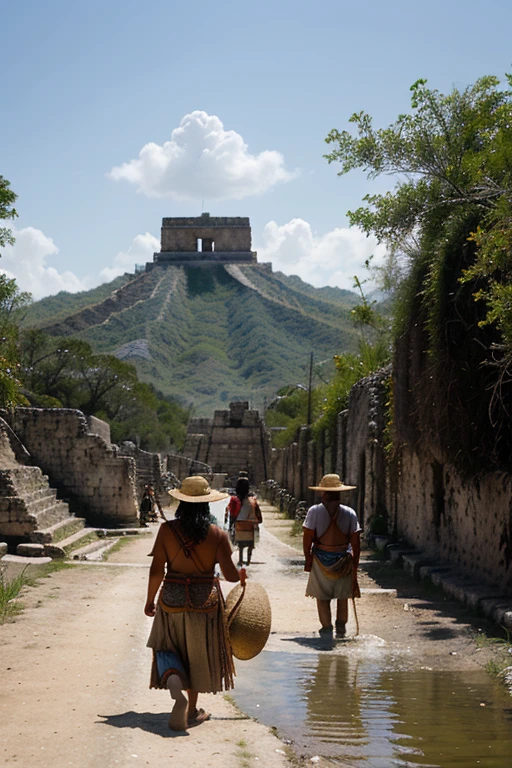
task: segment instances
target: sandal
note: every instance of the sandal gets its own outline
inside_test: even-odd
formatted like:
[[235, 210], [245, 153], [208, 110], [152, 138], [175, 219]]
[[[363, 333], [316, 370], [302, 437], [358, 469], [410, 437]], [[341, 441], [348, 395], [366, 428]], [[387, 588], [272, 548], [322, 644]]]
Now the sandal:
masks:
[[211, 713], [207, 713], [204, 709], [200, 708], [195, 710], [194, 716], [189, 716], [187, 724], [189, 728], [199, 725], [204, 722], [211, 718]]

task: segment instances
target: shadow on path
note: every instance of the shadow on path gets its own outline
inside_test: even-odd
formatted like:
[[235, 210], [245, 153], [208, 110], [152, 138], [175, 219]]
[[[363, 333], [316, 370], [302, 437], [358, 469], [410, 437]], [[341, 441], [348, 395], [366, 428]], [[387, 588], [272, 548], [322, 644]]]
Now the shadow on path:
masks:
[[98, 717], [105, 718], [101, 721], [95, 721], [101, 724], [109, 725], [118, 728], [126, 728], [139, 729], [167, 738], [172, 738], [188, 736], [188, 732], [181, 732], [171, 731], [168, 726], [169, 714], [167, 713], [157, 714], [149, 712], [142, 712], [128, 711], [123, 713], [112, 715], [98, 715]]

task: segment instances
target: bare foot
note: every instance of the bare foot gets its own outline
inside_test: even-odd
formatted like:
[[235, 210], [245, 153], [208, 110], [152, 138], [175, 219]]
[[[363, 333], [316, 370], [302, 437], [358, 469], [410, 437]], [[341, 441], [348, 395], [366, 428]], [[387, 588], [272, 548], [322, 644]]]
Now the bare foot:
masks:
[[174, 731], [185, 731], [187, 728], [187, 721], [188, 701], [183, 692], [179, 692], [175, 699], [175, 703], [170, 716], [168, 723], [169, 728]]

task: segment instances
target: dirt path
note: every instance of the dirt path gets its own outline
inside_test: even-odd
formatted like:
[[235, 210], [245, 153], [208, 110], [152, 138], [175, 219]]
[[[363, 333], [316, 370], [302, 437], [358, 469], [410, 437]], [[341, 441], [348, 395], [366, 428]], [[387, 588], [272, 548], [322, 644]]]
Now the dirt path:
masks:
[[[25, 611], [14, 622], [0, 627], [0, 665], [2, 684], [0, 703], [0, 764], [11, 766], [76, 766], [80, 768], [143, 765], [171, 765], [232, 768], [288, 765], [284, 745], [264, 726], [247, 718], [222, 696], [200, 696], [200, 704], [213, 713], [212, 720], [182, 736], [168, 731], [169, 696], [164, 692], [148, 690], [150, 653], [145, 644], [152, 620], [143, 615], [150, 541], [142, 538], [130, 542], [103, 564], [79, 564], [52, 574], [24, 594]], [[391, 647], [406, 649], [420, 663], [440, 669], [471, 669], [484, 664], [491, 651], [476, 648], [465, 611], [436, 593], [425, 595], [423, 587], [385, 564], [364, 566], [361, 579], [364, 596], [358, 603], [360, 633], [377, 635]], [[264, 508], [265, 524], [249, 577], [265, 585], [274, 611], [270, 648], [292, 632], [315, 638], [317, 627], [315, 602], [304, 597], [306, 576], [298, 564], [298, 551], [279, 540], [289, 537], [289, 522], [283, 521], [269, 508]], [[398, 585], [399, 597], [378, 590]], [[244, 662], [237, 662], [238, 677], [244, 676]], [[356, 631], [353, 619], [349, 620], [349, 633]]]

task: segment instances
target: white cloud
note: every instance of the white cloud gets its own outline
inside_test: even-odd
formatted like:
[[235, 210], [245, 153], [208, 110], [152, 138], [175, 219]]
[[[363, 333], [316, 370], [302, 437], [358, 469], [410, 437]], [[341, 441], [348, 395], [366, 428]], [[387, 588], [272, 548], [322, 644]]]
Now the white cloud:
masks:
[[145, 234], [140, 234], [136, 236], [127, 251], [122, 251], [118, 253], [114, 259], [114, 265], [101, 270], [100, 274], [101, 282], [105, 282], [112, 281], [114, 278], [127, 272], [133, 272], [135, 264], [144, 264], [148, 261], [152, 261], [154, 252], [160, 252], [160, 241], [147, 231]]
[[91, 289], [102, 283], [111, 281], [125, 272], [133, 272], [136, 263], [145, 263], [152, 260], [153, 253], [160, 250], [160, 241], [148, 232], [136, 236], [127, 250], [119, 252], [114, 258], [112, 266], [103, 268], [98, 275], [79, 277], [69, 270], [61, 272], [46, 262], [59, 253], [59, 249], [51, 238], [45, 235], [41, 230], [31, 227], [20, 229], [12, 229], [16, 239], [14, 245], [3, 247], [0, 262], [0, 271], [17, 281], [20, 290], [30, 292], [35, 300], [64, 291], [72, 293]]
[[[375, 264], [379, 263], [384, 255], [384, 248], [355, 228], [337, 228], [323, 235], [316, 235], [305, 220], [296, 218], [281, 226], [272, 220], [265, 225], [258, 249], [258, 261], [272, 261], [274, 270], [297, 275], [307, 282], [318, 287], [328, 285], [352, 290], [354, 274], [363, 279], [367, 277], [363, 262], [373, 254]], [[16, 239], [15, 245], [3, 247], [0, 262], [0, 270], [16, 280], [21, 290], [31, 292], [35, 300], [63, 291], [74, 292], [90, 289], [102, 283], [111, 281], [121, 274], [134, 271], [135, 264], [144, 264], [152, 259], [153, 253], [160, 250], [159, 240], [149, 232], [137, 235], [126, 250], [118, 252], [111, 265], [103, 268], [98, 274], [81, 278], [69, 270], [60, 272], [48, 262], [60, 252], [53, 240], [38, 229], [29, 227], [13, 231]]]
[[161, 146], [152, 142], [145, 145], [141, 150], [138, 158], [113, 168], [108, 175], [113, 181], [125, 180], [137, 186], [137, 190], [149, 197], [158, 198], [170, 197], [179, 200], [205, 199], [214, 200], [231, 198], [238, 199], [261, 194], [280, 182], [287, 182], [296, 176], [297, 172], [290, 173], [285, 167], [283, 155], [276, 151], [266, 150], [257, 155], [250, 154], [242, 136], [234, 131], [226, 131], [220, 119], [203, 111], [197, 110], [181, 118], [180, 126], [172, 131], [171, 139]]
[[316, 287], [333, 286], [353, 291], [354, 276], [364, 279], [368, 277], [365, 267], [365, 261], [374, 254], [373, 264], [378, 265], [385, 255], [385, 247], [378, 244], [373, 237], [366, 237], [362, 231], [354, 227], [348, 228], [337, 228], [323, 235], [317, 235], [313, 232], [309, 223], [302, 219], [296, 218], [281, 226], [274, 221], [267, 223], [263, 231], [262, 244], [258, 248], [258, 258], [259, 262], [272, 261], [274, 270], [290, 275], [294, 274]]
[[0, 262], [0, 270], [9, 276], [16, 279], [19, 288], [23, 291], [29, 291], [35, 299], [62, 291], [77, 292], [92, 287], [91, 281], [87, 278], [80, 279], [71, 271], [60, 272], [47, 264], [48, 257], [54, 256], [60, 251], [53, 241], [40, 230], [32, 227], [28, 227], [19, 230], [13, 229], [16, 240], [15, 244], [6, 246], [2, 250], [2, 256]]

